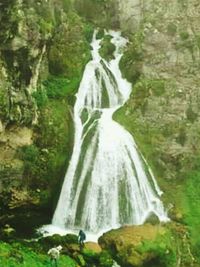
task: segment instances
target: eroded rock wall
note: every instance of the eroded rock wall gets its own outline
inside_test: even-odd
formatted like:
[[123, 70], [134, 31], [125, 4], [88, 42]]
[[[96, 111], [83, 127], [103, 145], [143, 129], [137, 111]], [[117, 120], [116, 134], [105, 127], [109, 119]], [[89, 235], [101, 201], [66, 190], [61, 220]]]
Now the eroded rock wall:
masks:
[[[191, 1], [147, 1], [138, 2], [135, 11], [139, 10], [139, 16], [130, 16], [135, 13], [121, 2], [121, 25], [130, 39], [130, 44], [121, 62], [121, 68], [124, 74], [133, 84], [133, 90], [130, 99], [123, 109], [116, 114], [116, 118], [133, 134], [140, 148], [153, 170], [164, 193], [163, 197], [166, 208], [170, 207], [169, 215], [174, 219], [187, 224], [196, 239], [195, 234], [198, 228], [197, 223], [199, 199], [198, 198], [199, 192], [196, 186], [199, 182], [199, 153], [200, 143], [199, 139], [200, 125], [199, 85], [200, 75], [199, 69], [200, 55], [200, 30], [199, 26], [200, 18], [200, 2], [195, 0]], [[126, 13], [131, 23], [127, 25], [124, 19]], [[130, 25], [137, 19], [137, 27]], [[131, 5], [135, 1], [127, 1]]]
[[89, 44], [93, 29], [80, 18], [73, 9], [70, 1], [66, 0], [25, 1], [21, 0], [11, 0], [0, 3], [0, 22], [1, 26], [0, 35], [0, 196], [0, 226], [8, 223], [23, 231], [22, 220], [27, 226], [27, 231], [36, 225], [49, 221], [56, 203], [63, 177], [67, 167], [73, 142], [72, 109], [74, 101], [74, 96], [79, 84], [83, 69], [90, 56]]

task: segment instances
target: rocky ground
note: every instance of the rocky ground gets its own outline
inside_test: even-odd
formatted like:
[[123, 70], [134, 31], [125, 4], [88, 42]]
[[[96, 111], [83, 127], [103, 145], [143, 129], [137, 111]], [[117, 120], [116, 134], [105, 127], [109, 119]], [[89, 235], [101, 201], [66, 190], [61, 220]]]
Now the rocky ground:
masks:
[[68, 234], [65, 236], [60, 236], [56, 234], [52, 236], [40, 238], [36, 241], [32, 240], [20, 240], [15, 238], [15, 232], [8, 228], [4, 229], [1, 233], [3, 241], [0, 242], [0, 264], [8, 266], [28, 266], [45, 266], [50, 263], [47, 253], [50, 248], [62, 245], [61, 257], [59, 261], [59, 266], [102, 267], [112, 267], [115, 261], [123, 267], [166, 267], [191, 266], [198, 267], [199, 265], [195, 258], [196, 255], [192, 254], [187, 228], [180, 224], [173, 223], [153, 225], [149, 223], [141, 226], [125, 226], [119, 229], [113, 230], [103, 234], [99, 239], [97, 243], [87, 241], [82, 248], [77, 242], [78, 238], [76, 235]]

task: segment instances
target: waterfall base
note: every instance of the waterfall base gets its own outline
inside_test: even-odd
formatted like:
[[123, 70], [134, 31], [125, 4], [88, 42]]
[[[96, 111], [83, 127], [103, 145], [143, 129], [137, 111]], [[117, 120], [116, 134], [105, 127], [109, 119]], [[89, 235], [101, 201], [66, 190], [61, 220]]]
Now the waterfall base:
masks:
[[[45, 225], [39, 228], [37, 231], [45, 237], [47, 236], [51, 236], [55, 234], [58, 234], [62, 236], [69, 234], [74, 234], [78, 236], [79, 230], [81, 229], [66, 229], [56, 226], [52, 224], [48, 224], [50, 225]], [[85, 231], [86, 235], [86, 240], [88, 243], [88, 241], [97, 243], [98, 242], [98, 238], [103, 235], [103, 234], [112, 229], [105, 229], [100, 232], [96, 233], [92, 233], [92, 232]]]

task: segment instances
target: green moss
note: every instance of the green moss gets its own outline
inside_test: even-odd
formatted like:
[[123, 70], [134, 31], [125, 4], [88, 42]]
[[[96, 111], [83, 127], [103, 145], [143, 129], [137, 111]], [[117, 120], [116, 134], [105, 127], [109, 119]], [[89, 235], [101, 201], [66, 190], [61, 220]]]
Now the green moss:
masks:
[[67, 95], [71, 94], [75, 94], [79, 86], [80, 81], [79, 77], [74, 77], [70, 80], [64, 77], [49, 76], [49, 78], [43, 82], [44, 88], [45, 86], [46, 93], [49, 99], [62, 99], [67, 97]]
[[191, 236], [192, 248], [196, 257], [198, 258], [198, 262], [200, 263], [199, 247], [200, 238], [199, 237], [199, 222], [200, 212], [199, 208], [200, 202], [200, 157], [197, 157], [193, 162], [193, 167], [192, 165], [193, 170], [188, 172], [187, 177], [185, 181], [185, 185], [184, 189], [183, 189], [185, 193], [183, 196], [183, 200], [185, 220], [189, 228]]
[[6, 120], [8, 116], [9, 108], [8, 97], [7, 92], [4, 87], [2, 87], [4, 88], [0, 87], [0, 119]]
[[37, 160], [39, 153], [39, 152], [38, 148], [34, 145], [27, 146], [29, 145], [21, 147], [19, 154], [20, 158], [24, 161], [26, 162], [35, 163], [36, 159]]
[[39, 245], [45, 250], [46, 250], [51, 247], [56, 247], [54, 246], [62, 245], [63, 247], [67, 245], [68, 244], [77, 244], [78, 240], [78, 236], [72, 234], [68, 234], [64, 236], [60, 236], [59, 234], [54, 234], [54, 235], [41, 238], [39, 241]]
[[32, 95], [32, 96], [35, 100], [38, 108], [40, 109], [44, 107], [48, 102], [48, 99], [46, 91], [44, 88], [41, 87], [36, 90], [38, 91], [35, 91]]
[[92, 22], [93, 24], [101, 27], [102, 28], [113, 28], [117, 27], [119, 23], [117, 19], [116, 12], [116, 6], [114, 1], [112, 0], [75, 0], [75, 7], [78, 13], [88, 21]]
[[97, 266], [102, 267], [112, 267], [113, 265], [113, 260], [109, 253], [107, 251], [103, 251], [100, 253], [99, 260], [99, 265]]
[[93, 25], [89, 23], [85, 23], [84, 30], [84, 35], [88, 43], [90, 43], [92, 40], [94, 30], [94, 26]]
[[142, 78], [138, 80], [138, 82], [134, 85], [133, 89], [132, 96], [134, 100], [134, 107], [137, 108], [141, 108], [141, 109], [143, 113], [145, 112], [145, 108], [148, 100], [148, 97], [152, 95], [156, 96], [160, 96], [164, 94], [165, 90], [165, 81], [163, 80], [158, 80], [160, 79], [155, 80], [143, 79]]
[[142, 44], [144, 40], [144, 37], [142, 32], [139, 32], [134, 35], [133, 35], [132, 39], [122, 57], [120, 61], [120, 68], [124, 77], [134, 85], [139, 78], [141, 74], [142, 70], [142, 63], [143, 57]]
[[162, 267], [176, 267], [176, 262], [177, 264], [176, 257], [176, 250], [175, 243], [172, 242], [171, 235], [170, 233], [166, 233], [158, 236], [156, 240], [152, 241], [150, 240], [146, 240], [141, 243], [143, 244], [136, 248], [136, 251], [140, 253], [141, 255], [150, 254], [145, 265], [144, 263], [144, 267], [155, 267], [153, 266]]
[[90, 58], [90, 49], [89, 44], [87, 40], [91, 39], [91, 27], [83, 22], [75, 13], [72, 12], [68, 14], [68, 19], [65, 24], [60, 25], [60, 30], [56, 33], [51, 45], [49, 53], [49, 70], [52, 75], [64, 76], [69, 79], [73, 79], [75, 78], [80, 79], [85, 65]]
[[112, 37], [110, 35], [106, 35], [101, 42], [101, 47], [99, 51], [99, 52], [101, 56], [102, 57], [108, 61], [114, 58], [114, 55], [113, 54], [115, 50], [115, 46], [111, 41]]
[[102, 28], [100, 28], [97, 33], [96, 38], [98, 39], [102, 39], [104, 36], [104, 29]]
[[[0, 265], [6, 267], [37, 267], [44, 267], [50, 265], [50, 261], [48, 256], [46, 253], [44, 254], [36, 252], [31, 248], [25, 246], [19, 243], [14, 243], [10, 245], [6, 243], [0, 242]], [[61, 255], [60, 259], [59, 260], [59, 265], [64, 266], [76, 267], [77, 265], [75, 261], [70, 258], [71, 257]]]
[[180, 32], [180, 38], [183, 40], [187, 40], [189, 37], [189, 33], [187, 32]]
[[168, 24], [167, 27], [167, 33], [172, 36], [174, 36], [176, 34], [177, 30], [177, 26], [173, 23], [172, 22]]

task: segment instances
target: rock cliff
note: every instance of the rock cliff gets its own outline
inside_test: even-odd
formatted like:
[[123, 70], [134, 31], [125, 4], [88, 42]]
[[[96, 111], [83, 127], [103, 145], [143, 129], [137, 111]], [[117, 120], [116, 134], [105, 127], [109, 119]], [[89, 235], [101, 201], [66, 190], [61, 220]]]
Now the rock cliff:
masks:
[[134, 84], [130, 99], [123, 108], [116, 113], [115, 118], [121, 122], [133, 135], [142, 152], [152, 168], [164, 193], [163, 199], [172, 219], [176, 220], [188, 225], [194, 239], [194, 243], [198, 243], [196, 236], [198, 229], [197, 223], [199, 214], [198, 210], [199, 202], [199, 191], [196, 186], [199, 182], [199, 151], [200, 143], [198, 138], [200, 129], [199, 124], [200, 115], [199, 104], [199, 61], [200, 51], [199, 38], [200, 34], [199, 23], [199, 12], [200, 6], [199, 1], [157, 1], [120, 1], [119, 5], [121, 26], [125, 34], [129, 36], [129, 46], [121, 61], [121, 68], [125, 77]]
[[0, 39], [0, 137], [0, 203], [1, 209], [0, 224], [10, 223], [15, 227], [23, 228], [20, 221], [27, 222], [27, 227], [36, 224], [50, 220], [52, 210], [54, 206], [52, 201], [56, 201], [69, 158], [73, 140], [72, 114], [71, 110], [74, 102], [74, 94], [77, 90], [84, 66], [89, 59], [90, 55], [89, 44], [93, 29], [78, 16], [72, 7], [71, 2], [67, 0], [63, 1], [59, 0], [35, 1], [9, 0], [0, 4], [1, 11], [0, 20], [1, 24]]

